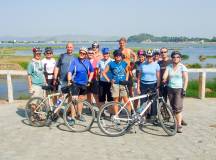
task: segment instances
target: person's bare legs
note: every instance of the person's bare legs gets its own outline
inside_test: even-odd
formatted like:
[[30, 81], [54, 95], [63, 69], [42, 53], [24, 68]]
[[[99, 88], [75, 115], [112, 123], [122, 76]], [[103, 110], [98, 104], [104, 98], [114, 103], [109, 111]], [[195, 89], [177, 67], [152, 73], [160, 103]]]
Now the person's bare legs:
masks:
[[[113, 106], [113, 111], [115, 115], [118, 113], [118, 106], [116, 105]], [[119, 101], [119, 97], [115, 97], [113, 98], [114, 102], [118, 103]], [[112, 111], [111, 112], [112, 114]]]
[[126, 102], [128, 102], [128, 98], [129, 97], [126, 96], [122, 97], [125, 104], [126, 103], [127, 103], [127, 104], [127, 108], [129, 112], [130, 115], [131, 112], [131, 107], [130, 103], [128, 103]]

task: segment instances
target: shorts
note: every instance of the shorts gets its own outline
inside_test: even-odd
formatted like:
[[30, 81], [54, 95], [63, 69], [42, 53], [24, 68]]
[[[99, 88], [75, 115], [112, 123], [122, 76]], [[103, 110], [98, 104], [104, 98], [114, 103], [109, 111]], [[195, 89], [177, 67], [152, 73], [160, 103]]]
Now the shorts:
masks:
[[172, 106], [173, 111], [175, 114], [178, 113], [182, 112], [183, 108], [183, 98], [181, 94], [182, 92], [182, 88], [172, 88], [168, 87], [168, 97], [170, 102], [171, 108]]
[[98, 93], [98, 81], [94, 80], [90, 83], [92, 84], [88, 87], [87, 88], [87, 93], [91, 93], [96, 94]]
[[32, 89], [30, 95], [31, 93], [31, 97], [44, 97], [45, 93], [43, 89], [42, 90], [42, 86], [38, 85], [36, 85], [32, 84]]
[[103, 81], [99, 81], [99, 91], [98, 89], [99, 102], [103, 102], [108, 101], [108, 102], [113, 101], [113, 99], [111, 91], [111, 83]]
[[111, 89], [112, 97], [116, 98], [114, 97], [123, 97], [128, 96], [126, 88], [124, 85], [117, 84], [113, 84], [111, 85]]
[[86, 95], [87, 93], [87, 86], [85, 85], [77, 84], [73, 84], [73, 86], [71, 88], [71, 93], [73, 96], [80, 95]]

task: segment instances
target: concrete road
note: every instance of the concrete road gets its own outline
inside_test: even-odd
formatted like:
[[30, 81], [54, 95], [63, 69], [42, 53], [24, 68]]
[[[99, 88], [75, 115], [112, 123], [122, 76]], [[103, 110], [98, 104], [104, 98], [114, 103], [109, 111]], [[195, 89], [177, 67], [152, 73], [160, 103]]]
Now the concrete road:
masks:
[[74, 159], [89, 160], [124, 160], [136, 159], [139, 160], [191, 160], [216, 160], [216, 99], [207, 99], [203, 100], [189, 98], [185, 99], [184, 118], [189, 125], [183, 128], [183, 133], [170, 137], [159, 127], [152, 126], [146, 127], [141, 130], [137, 127], [135, 129], [137, 133], [132, 133], [119, 137], [106, 137], [99, 129], [96, 122], [94, 124], [90, 132], [78, 133], [69, 132], [67, 128], [63, 125], [61, 120], [49, 127], [43, 127], [37, 128], [28, 125], [23, 112], [24, 103], [4, 104], [0, 104], [0, 160], [70, 160]]

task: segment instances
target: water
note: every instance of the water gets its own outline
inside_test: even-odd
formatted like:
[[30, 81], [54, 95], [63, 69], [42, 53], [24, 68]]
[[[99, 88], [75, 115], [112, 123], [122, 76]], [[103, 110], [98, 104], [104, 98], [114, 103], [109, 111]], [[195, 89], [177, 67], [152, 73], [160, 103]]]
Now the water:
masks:
[[[216, 65], [216, 63], [215, 59], [210, 59], [210, 58], [202, 62], [198, 59], [200, 55], [211, 56], [216, 56], [216, 43], [206, 43], [202, 44], [198, 43], [170, 43], [172, 42], [167, 43], [161, 42], [162, 43], [157, 42], [159, 43], [129, 43], [128, 42], [127, 47], [132, 48], [142, 48], [146, 49], [151, 48], [157, 48], [166, 47], [170, 49], [177, 49], [181, 51], [181, 53], [189, 56], [189, 59], [185, 60], [184, 59], [184, 63], [189, 64], [195, 63], [199, 63], [204, 67], [208, 64], [212, 64]], [[118, 43], [116, 42], [103, 42], [101, 43], [100, 44], [100, 48], [104, 47], [108, 47], [113, 50], [118, 48]], [[74, 52], [78, 52], [79, 48], [84, 47], [90, 47], [92, 43], [88, 43], [87, 42], [83, 43], [74, 43], [75, 48]], [[54, 45], [56, 46], [60, 46], [64, 48], [62, 48], [54, 49], [54, 55], [58, 55], [65, 52], [65, 44], [56, 44]], [[25, 55], [32, 55], [32, 51], [31, 50], [28, 50], [24, 51], [16, 51], [16, 55], [24, 56]], [[55, 44], [48, 44], [47, 45], [47, 46], [51, 46]], [[34, 46], [36, 45], [29, 44], [29, 46]], [[173, 52], [169, 49], [169, 53]], [[0, 48], [2, 45], [4, 44], [0, 44]], [[21, 43], [20, 46], [22, 46]]]
[[[129, 43], [128, 42], [127, 47], [132, 48], [145, 48], [143, 49], [152, 48], [156, 48], [167, 47], [169, 50], [170, 48], [169, 53], [173, 52], [172, 51], [171, 49], [177, 49], [184, 54], [189, 55], [189, 59], [188, 60], [184, 60], [183, 63], [191, 64], [194, 63], [200, 63], [203, 67], [207, 64], [214, 64], [216, 67], [216, 59], [207, 59], [206, 61], [200, 62], [199, 57], [200, 55], [211, 56], [216, 56], [216, 44], [214, 43], [207, 43], [203, 44], [197, 43]], [[20, 95], [27, 95], [28, 91], [27, 83], [26, 79], [22, 78], [20, 79], [12, 78], [13, 82], [14, 90], [14, 97], [19, 99]], [[0, 99], [6, 99], [7, 97], [7, 91], [6, 80], [0, 79]], [[118, 43], [116, 42], [104, 42], [100, 43], [100, 48], [104, 47], [108, 47], [111, 49], [117, 49], [118, 47]], [[60, 46], [64, 48], [54, 49], [54, 55], [58, 55], [65, 52], [65, 44], [47, 44], [47, 46]], [[84, 46], [85, 47], [90, 47], [92, 43], [85, 42], [81, 42], [83, 43], [74, 43], [75, 48], [74, 52], [78, 52], [79, 48]], [[38, 45], [32, 44], [0, 44], [0, 47], [5, 46], [36, 46]], [[30, 50], [26, 50], [28, 51], [16, 51], [16, 55], [24, 56], [25, 55], [32, 55], [32, 51]], [[198, 73], [190, 73], [189, 77], [191, 78], [189, 79], [198, 79]], [[207, 78], [210, 79], [216, 77], [216, 73], [207, 73]], [[45, 45], [43, 44], [37, 44], [40, 45]]]

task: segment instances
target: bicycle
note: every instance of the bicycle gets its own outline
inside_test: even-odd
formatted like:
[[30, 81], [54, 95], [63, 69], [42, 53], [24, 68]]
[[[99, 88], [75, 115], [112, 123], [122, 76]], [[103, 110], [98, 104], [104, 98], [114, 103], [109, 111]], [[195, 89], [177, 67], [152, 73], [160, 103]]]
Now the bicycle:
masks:
[[[148, 110], [153, 102], [157, 101], [157, 108], [158, 112], [157, 117], [159, 121], [159, 123], [165, 132], [170, 136], [172, 136], [176, 134], [177, 130], [177, 124], [176, 119], [169, 105], [164, 101], [163, 97], [159, 97], [157, 93], [158, 92], [149, 92], [149, 93], [142, 95], [141, 95], [134, 97], [129, 97], [128, 101], [124, 104], [123, 104], [119, 102], [109, 102], [107, 103], [102, 106], [100, 111], [99, 112], [97, 122], [98, 120], [98, 125], [102, 132], [108, 135], [113, 137], [116, 136], [120, 136], [124, 134], [128, 131], [129, 131], [131, 127], [137, 124], [141, 126], [145, 121], [144, 115]], [[142, 107], [142, 112], [136, 112], [133, 105], [133, 101], [138, 100], [143, 98], [148, 98], [147, 102], [142, 104], [141, 109]], [[132, 111], [132, 115], [131, 115], [126, 107], [128, 103], [130, 103]], [[118, 111], [115, 115], [113, 112], [113, 107], [118, 107]], [[127, 92], [128, 92], [127, 86], [126, 88]]]
[[[61, 92], [54, 93], [48, 94], [46, 98], [36, 97], [30, 98], [26, 105], [25, 110], [26, 116], [29, 121], [30, 125], [37, 127], [41, 127], [47, 125], [51, 125], [51, 123], [56, 121], [57, 118], [59, 118], [59, 112], [62, 111], [63, 115], [62, 119], [63, 118], [64, 122], [68, 128], [72, 131], [77, 132], [82, 132], [86, 131], [90, 129], [94, 121], [95, 117], [95, 112], [93, 108], [87, 101], [83, 100], [79, 100], [71, 96], [71, 88], [73, 88], [73, 86], [68, 86], [61, 88]], [[82, 102], [83, 106], [81, 115], [87, 120], [85, 121], [86, 122], [77, 120], [75, 124], [71, 125], [69, 122], [70, 110], [72, 108], [74, 108], [75, 112], [77, 112], [77, 104]], [[52, 102], [53, 97], [61, 98], [61, 102], [56, 108]], [[45, 86], [41, 87], [45, 90], [49, 90], [50, 87]], [[68, 97], [72, 97], [71, 101]], [[89, 112], [86, 114], [87, 110]], [[79, 127], [82, 126], [81, 128]]]

